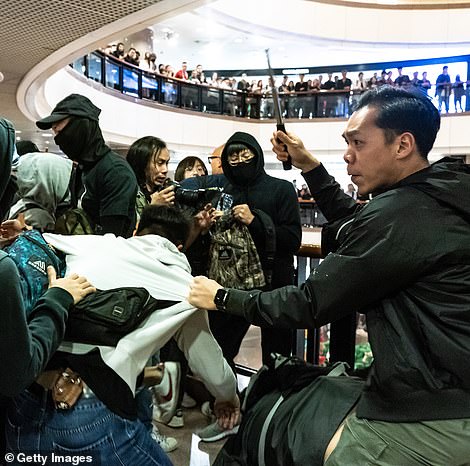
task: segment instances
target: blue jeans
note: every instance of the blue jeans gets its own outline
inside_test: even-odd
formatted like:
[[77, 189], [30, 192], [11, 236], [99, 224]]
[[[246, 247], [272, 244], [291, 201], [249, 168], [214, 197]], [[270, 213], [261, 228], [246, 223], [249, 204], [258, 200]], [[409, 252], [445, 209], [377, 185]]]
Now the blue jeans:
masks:
[[[64, 411], [56, 410], [46, 390], [40, 395], [26, 390], [13, 400], [9, 408], [6, 428], [7, 450], [18, 457], [19, 453], [48, 455], [49, 460], [46, 464], [52, 464], [51, 455], [78, 456], [93, 457], [86, 464], [98, 466], [172, 466], [171, 461], [150, 435], [149, 431], [139, 420], [133, 421], [125, 419], [113, 413], [93, 394], [84, 392], [72, 409]], [[17, 461], [9, 464], [22, 464], [21, 460]]]

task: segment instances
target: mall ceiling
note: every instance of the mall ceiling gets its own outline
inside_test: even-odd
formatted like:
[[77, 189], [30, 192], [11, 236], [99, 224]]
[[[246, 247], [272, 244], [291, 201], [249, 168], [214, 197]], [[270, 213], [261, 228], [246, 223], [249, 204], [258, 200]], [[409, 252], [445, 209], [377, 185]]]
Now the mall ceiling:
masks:
[[[244, 66], [253, 67], [252, 63], [260, 63], [259, 57], [243, 47], [244, 42], [258, 54], [266, 47], [284, 46], [284, 51], [276, 52], [275, 66], [294, 54], [297, 49], [301, 52], [300, 58], [305, 58], [302, 40], [312, 40], [311, 34], [290, 29], [283, 30], [281, 26], [269, 27], [265, 24], [256, 24], [256, 20], [260, 19], [259, 8], [264, 8], [261, 19], [269, 19], [271, 14], [279, 20], [284, 14], [283, 10], [275, 9], [275, 1], [258, 0], [254, 2], [246, 0], [229, 1], [193, 0], [5, 0], [0, 3], [0, 36], [4, 45], [0, 57], [0, 114], [13, 122], [18, 130], [18, 137], [34, 140], [42, 150], [49, 144], [51, 150], [56, 149], [51, 139], [46, 138], [20, 110], [17, 95], [18, 88], [40, 68], [42, 74], [52, 73], [78, 56], [116, 39], [150, 27], [156, 32], [167, 23], [190, 14], [194, 21], [186, 24], [179, 33], [181, 38], [187, 40], [189, 49], [178, 46], [177, 65], [183, 54], [194, 54], [203, 48], [202, 42], [208, 40], [222, 45], [223, 57], [229, 65], [245, 58]], [[384, 0], [370, 1], [354, 0], [355, 7], [363, 8], [372, 6], [379, 9], [414, 8], [430, 8], [441, 2], [441, 8], [447, 10], [456, 7], [470, 7], [470, 2], [444, 1], [426, 1]], [[296, 7], [308, 3], [322, 9], [326, 4], [333, 7], [347, 7], [353, 0], [332, 1], [292, 0], [282, 2], [295, 17]], [[329, 39], [327, 35], [316, 39], [329, 42], [328, 56], [333, 56], [335, 47], [343, 54], [347, 53], [348, 39], [335, 37]], [[218, 21], [222, 35], [214, 39], [208, 38], [200, 28], [208, 16]], [[247, 40], [240, 42], [233, 36], [235, 32], [246, 36]], [[374, 44], [359, 41], [361, 46], [371, 49]], [[232, 8], [238, 9], [238, 15], [232, 15]], [[467, 49], [470, 42], [460, 41]], [[296, 47], [288, 47], [292, 40]], [[200, 25], [193, 19], [198, 17]], [[239, 66], [227, 66], [232, 69]], [[42, 66], [46, 61], [48, 67]], [[247, 59], [255, 57], [253, 61]]]

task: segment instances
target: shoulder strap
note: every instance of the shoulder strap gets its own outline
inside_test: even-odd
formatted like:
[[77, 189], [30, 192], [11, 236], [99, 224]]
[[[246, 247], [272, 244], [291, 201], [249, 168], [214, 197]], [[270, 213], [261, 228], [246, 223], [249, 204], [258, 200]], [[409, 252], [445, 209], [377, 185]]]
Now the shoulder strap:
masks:
[[74, 165], [71, 173], [68, 190], [70, 191], [71, 203], [71, 207], [77, 207], [80, 194], [80, 192], [82, 189], [82, 175], [83, 169], [78, 165]]
[[270, 216], [263, 211], [258, 209], [253, 209], [252, 213], [259, 218], [263, 225], [265, 233], [265, 265], [266, 269], [265, 271], [266, 279], [269, 286], [272, 281], [272, 275], [276, 250], [276, 232], [274, 223]]

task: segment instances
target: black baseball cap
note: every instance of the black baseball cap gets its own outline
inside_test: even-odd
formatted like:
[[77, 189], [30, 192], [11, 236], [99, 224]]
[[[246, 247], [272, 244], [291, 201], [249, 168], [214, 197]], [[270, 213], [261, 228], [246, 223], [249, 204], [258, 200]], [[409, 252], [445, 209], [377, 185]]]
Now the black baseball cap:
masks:
[[85, 96], [78, 94], [70, 94], [58, 103], [50, 115], [40, 120], [36, 121], [36, 125], [43, 130], [51, 129], [53, 123], [60, 121], [70, 116], [74, 116], [86, 118], [91, 120], [98, 121], [101, 110], [97, 107]]

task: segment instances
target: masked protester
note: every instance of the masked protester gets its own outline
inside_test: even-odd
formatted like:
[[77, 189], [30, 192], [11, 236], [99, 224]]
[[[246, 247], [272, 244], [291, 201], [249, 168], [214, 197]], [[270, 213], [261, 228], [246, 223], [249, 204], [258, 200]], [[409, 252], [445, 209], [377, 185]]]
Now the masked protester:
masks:
[[[256, 246], [262, 265], [266, 265], [266, 252], [265, 248], [266, 228], [262, 215], [263, 213], [270, 217], [274, 225], [276, 240], [275, 254], [270, 289], [294, 284], [294, 274], [293, 257], [300, 247], [301, 241], [301, 226], [297, 195], [291, 183], [267, 175], [264, 169], [264, 158], [262, 149], [254, 137], [247, 133], [235, 132], [226, 143], [221, 155], [223, 171], [228, 181], [223, 191], [233, 196], [233, 214], [236, 220], [247, 225]], [[238, 353], [242, 340], [250, 324], [242, 318], [221, 313], [210, 313], [211, 328], [229, 362], [233, 367], [233, 359]], [[270, 353], [275, 352], [289, 356], [292, 346], [292, 330], [261, 328], [263, 361], [267, 363]]]
[[51, 129], [55, 134], [55, 142], [68, 157], [79, 165], [73, 175], [72, 190], [72, 200], [76, 205], [81, 198], [81, 206], [91, 219], [97, 233], [113, 233], [119, 236], [129, 237], [134, 230], [136, 218], [135, 211], [135, 201], [137, 193], [137, 182], [133, 172], [125, 160], [115, 153], [105, 144], [98, 121], [101, 110], [94, 105], [87, 97], [77, 94], [71, 94], [58, 103], [50, 115], [36, 122], [37, 126], [42, 130]]

